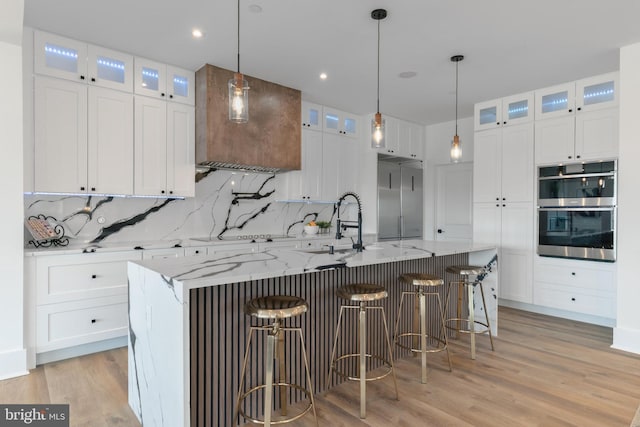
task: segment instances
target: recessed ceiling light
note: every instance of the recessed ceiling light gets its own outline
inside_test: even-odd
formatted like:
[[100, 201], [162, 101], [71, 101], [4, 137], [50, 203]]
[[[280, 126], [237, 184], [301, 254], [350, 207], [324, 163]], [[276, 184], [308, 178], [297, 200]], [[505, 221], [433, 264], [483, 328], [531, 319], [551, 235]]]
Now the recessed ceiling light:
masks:
[[398, 74], [398, 77], [403, 78], [412, 78], [416, 76], [417, 74], [416, 72], [412, 71], [406, 71]]
[[262, 8], [262, 7], [256, 4], [252, 4], [249, 6], [249, 10], [252, 12], [257, 13], [261, 13], [263, 9]]
[[324, 73], [321, 73], [319, 77], [320, 77], [321, 80], [326, 80], [328, 76], [327, 75], [327, 74], [323, 72]]
[[203, 31], [197, 28], [193, 28], [195, 29], [192, 29], [192, 37], [198, 39], [203, 37], [204, 35]]

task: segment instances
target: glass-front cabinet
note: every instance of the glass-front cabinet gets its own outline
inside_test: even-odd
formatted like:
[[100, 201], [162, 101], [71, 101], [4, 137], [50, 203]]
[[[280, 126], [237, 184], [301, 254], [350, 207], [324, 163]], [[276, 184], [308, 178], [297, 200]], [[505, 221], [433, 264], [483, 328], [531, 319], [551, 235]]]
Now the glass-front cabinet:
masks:
[[536, 120], [572, 115], [582, 112], [617, 107], [619, 102], [619, 72], [614, 72], [580, 80], [573, 82], [543, 89], [536, 91]]
[[127, 92], [133, 92], [133, 56], [101, 47], [43, 32], [34, 31], [34, 70], [36, 74], [60, 78]]
[[195, 105], [195, 88], [194, 86], [195, 76], [193, 72], [146, 59], [135, 57], [135, 65], [134, 92], [138, 94], [171, 101], [179, 102], [190, 105]]
[[529, 92], [479, 103], [475, 105], [474, 124], [474, 130], [477, 131], [496, 128], [502, 126], [509, 126], [529, 122], [533, 120], [533, 110], [534, 96], [533, 92]]
[[87, 44], [78, 41], [47, 33], [35, 31], [34, 36], [34, 71], [38, 74], [61, 78], [81, 82], [87, 80]]
[[323, 110], [323, 129], [325, 132], [334, 133], [351, 137], [356, 138], [360, 135], [361, 120], [357, 116], [338, 110], [325, 107]]
[[304, 101], [303, 100], [301, 107], [302, 121], [302, 127], [305, 129], [322, 130], [323, 124], [323, 107], [320, 105]]

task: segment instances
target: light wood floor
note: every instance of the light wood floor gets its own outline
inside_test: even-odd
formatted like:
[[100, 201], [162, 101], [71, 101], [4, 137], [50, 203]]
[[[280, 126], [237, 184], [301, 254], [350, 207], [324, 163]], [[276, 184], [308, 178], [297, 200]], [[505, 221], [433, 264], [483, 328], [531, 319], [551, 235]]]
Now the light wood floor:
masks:
[[[420, 384], [419, 358], [402, 359], [396, 363], [400, 400], [395, 401], [391, 377], [369, 384], [367, 419], [359, 419], [358, 384], [352, 383], [344, 384], [316, 398], [320, 426], [582, 426], [629, 426], [640, 403], [640, 356], [610, 349], [612, 329], [539, 315], [500, 307], [500, 336], [495, 340], [496, 352], [489, 351], [488, 337], [478, 337], [478, 353], [476, 361], [469, 360], [467, 336], [451, 343], [453, 372], [448, 371], [444, 353], [433, 355], [429, 360], [428, 384]], [[37, 367], [30, 375], [0, 382], [0, 403], [70, 403], [71, 426], [140, 426], [127, 404], [127, 349], [123, 348]], [[308, 415], [290, 426], [315, 426], [312, 416]]]

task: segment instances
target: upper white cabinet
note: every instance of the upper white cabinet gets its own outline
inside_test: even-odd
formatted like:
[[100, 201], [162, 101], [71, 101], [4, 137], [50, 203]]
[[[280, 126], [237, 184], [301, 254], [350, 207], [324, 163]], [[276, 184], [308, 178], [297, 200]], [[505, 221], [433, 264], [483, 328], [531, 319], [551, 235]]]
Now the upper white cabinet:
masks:
[[536, 157], [536, 164], [551, 164], [572, 161], [601, 160], [617, 157], [619, 133], [618, 116], [618, 72], [581, 80], [577, 82], [536, 91], [536, 125], [535, 129]]
[[534, 110], [533, 106], [534, 100], [534, 92], [528, 92], [521, 94], [492, 100], [476, 104], [474, 110], [474, 130], [477, 131], [495, 128], [505, 126], [515, 125], [529, 122], [533, 120]]
[[381, 153], [402, 157], [410, 158], [418, 160], [422, 160], [424, 151], [424, 129], [421, 125], [414, 123], [387, 116], [383, 116], [385, 127], [385, 146], [376, 150]]
[[128, 92], [133, 92], [133, 56], [128, 54], [116, 51], [47, 33], [35, 31], [34, 38], [34, 70], [36, 74], [50, 76]]
[[534, 167], [533, 156], [534, 150], [533, 123], [476, 133], [474, 139], [474, 202], [488, 202], [502, 205], [509, 202], [529, 202], [534, 200]]
[[38, 192], [50, 192], [104, 194], [131, 194], [133, 189], [133, 98], [130, 94], [48, 77], [35, 76], [34, 119], [35, 126], [34, 175], [34, 190]]
[[535, 116], [536, 120], [572, 115], [577, 113], [615, 107], [619, 105], [619, 73], [615, 72], [580, 80], [539, 90], [535, 92], [536, 111]]
[[190, 71], [167, 65], [147, 59], [135, 57], [135, 93], [138, 94], [193, 105], [195, 104], [195, 90], [194, 86], [195, 78], [195, 74]]
[[357, 182], [359, 166], [358, 146], [358, 142], [355, 140], [338, 136], [333, 134], [324, 134], [323, 139], [322, 176], [322, 200], [337, 200], [339, 196], [348, 191], [357, 192]]
[[144, 97], [135, 97], [135, 169], [134, 194], [148, 196], [171, 196], [192, 197], [195, 193], [195, 166], [194, 137], [195, 133], [194, 108], [190, 106], [164, 102], [163, 100]]
[[303, 129], [310, 129], [314, 130], [321, 131], [323, 126], [323, 108], [321, 105], [303, 101], [301, 107], [302, 119], [301, 121]]
[[[358, 138], [361, 134], [362, 121], [358, 116], [335, 109], [324, 107], [323, 110], [323, 132], [332, 133], [348, 136], [354, 138]], [[303, 124], [304, 122], [304, 116], [303, 118]]]

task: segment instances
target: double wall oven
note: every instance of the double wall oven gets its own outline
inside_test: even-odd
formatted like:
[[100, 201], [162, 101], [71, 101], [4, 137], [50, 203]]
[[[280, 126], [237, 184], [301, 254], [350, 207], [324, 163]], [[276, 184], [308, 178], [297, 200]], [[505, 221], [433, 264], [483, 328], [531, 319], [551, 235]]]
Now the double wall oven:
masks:
[[555, 166], [546, 166], [538, 168], [538, 255], [548, 256], [613, 262], [616, 258], [616, 161], [611, 161]]

